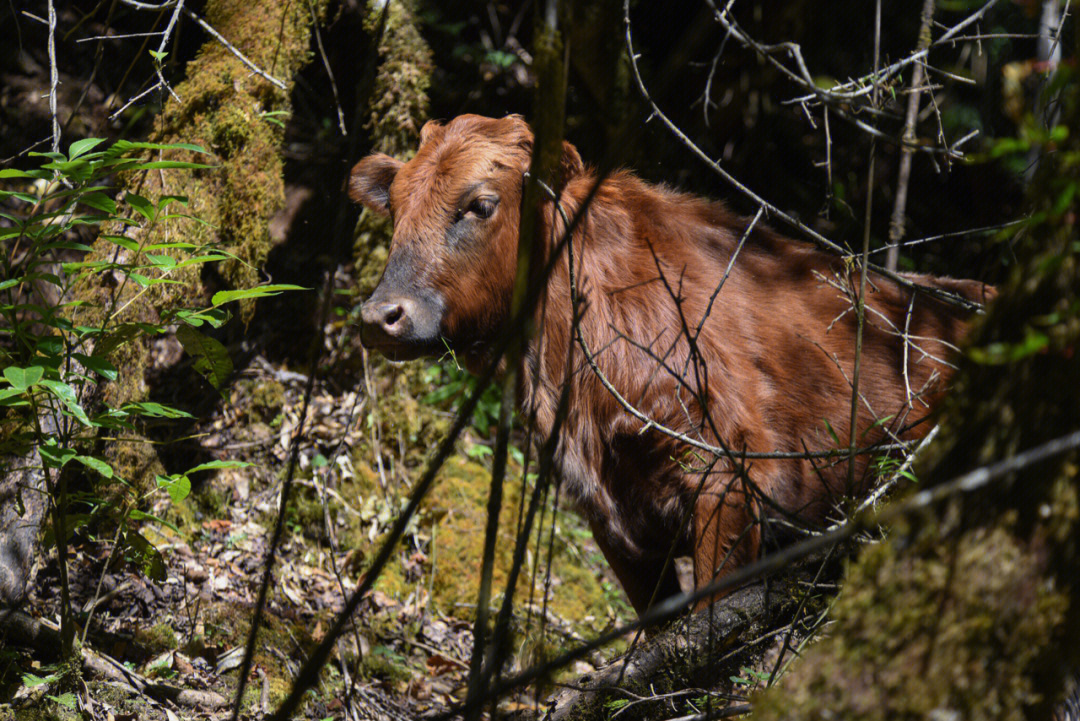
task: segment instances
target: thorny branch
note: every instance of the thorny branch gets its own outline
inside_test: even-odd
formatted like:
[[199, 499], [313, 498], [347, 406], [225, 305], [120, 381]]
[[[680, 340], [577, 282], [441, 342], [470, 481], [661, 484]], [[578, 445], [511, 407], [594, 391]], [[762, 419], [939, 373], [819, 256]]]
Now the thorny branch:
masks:
[[[912, 81], [912, 91], [908, 97], [902, 140], [900, 163], [898, 173], [898, 183], [889, 230], [889, 249], [887, 253], [886, 268], [896, 271], [899, 254], [898, 243], [904, 235], [904, 218], [910, 178], [915, 135], [915, 127], [920, 101], [922, 87], [925, 76], [925, 64], [921, 62], [915, 65]], [[927, 50], [931, 40], [931, 26], [936, 0], [924, 0], [917, 51]]]
[[[808, 237], [823, 249], [842, 255], [848, 255], [846, 251], [839, 245], [766, 200], [733, 176], [689, 138], [659, 107], [650, 95], [641, 75], [637, 60], [639, 56], [634, 52], [629, 11], [629, 0], [624, 0], [624, 19], [627, 47], [633, 75], [640, 92], [651, 108], [653, 117], [658, 117], [676, 138], [728, 183], [760, 207], [765, 207], [770, 214], [779, 218]], [[870, 264], [869, 269], [910, 290], [926, 294], [938, 300], [973, 311], [981, 310], [982, 306], [952, 293], [921, 285], [885, 268]]]

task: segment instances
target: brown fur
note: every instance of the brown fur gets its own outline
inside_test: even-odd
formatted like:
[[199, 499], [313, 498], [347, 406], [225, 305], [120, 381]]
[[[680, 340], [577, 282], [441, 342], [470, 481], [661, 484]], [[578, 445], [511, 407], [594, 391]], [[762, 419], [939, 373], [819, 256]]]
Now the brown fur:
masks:
[[[710, 444], [754, 452], [824, 451], [848, 444], [856, 325], [852, 303], [858, 275], [841, 259], [788, 240], [759, 225], [749, 237], [706, 318], [710, 300], [748, 223], [720, 204], [644, 182], [627, 171], [606, 178], [573, 237], [573, 252], [578, 290], [587, 305], [580, 330], [599, 367], [621, 395], [653, 421]], [[834, 460], [751, 459], [742, 473], [728, 457], [708, 458], [632, 417], [603, 386], [578, 349], [567, 367], [571, 333], [569, 265], [564, 252], [548, 281], [522, 368], [521, 405], [543, 435], [551, 431], [561, 387], [571, 383], [569, 411], [557, 451], [558, 470], [638, 612], [643, 612], [656, 587], [660, 599], [679, 590], [673, 572], [661, 573], [669, 547], [693, 555], [697, 586], [757, 558], [762, 544], [761, 518], [785, 518], [790, 527], [822, 524], [838, 499], [850, 495], [847, 463]], [[522, 174], [529, 162], [533, 135], [522, 119], [462, 116], [445, 125], [427, 124], [417, 156], [405, 164], [379, 155], [366, 158], [352, 171], [351, 195], [362, 203], [392, 212], [395, 228], [387, 271], [364, 311], [364, 339], [395, 358], [437, 352], [445, 340], [472, 367], [479, 367], [507, 320], [515, 272]], [[946, 362], [965, 331], [967, 314], [872, 274], [868, 282], [860, 384], [858, 444], [924, 435], [927, 415], [952, 371]], [[572, 218], [595, 181], [571, 145], [564, 148], [561, 203]], [[944, 288], [982, 303], [994, 290], [976, 282], [913, 276], [918, 283]], [[552, 202], [543, 203], [537, 239], [549, 254], [562, 226]], [[488, 218], [462, 209], [478, 194], [498, 198], [497, 210]], [[869, 461], [864, 455], [856, 462], [855, 477], [861, 487]], [[704, 318], [694, 354], [684, 326], [694, 333]], [[905, 382], [903, 331], [909, 336]], [[438, 327], [438, 338], [416, 328]]]

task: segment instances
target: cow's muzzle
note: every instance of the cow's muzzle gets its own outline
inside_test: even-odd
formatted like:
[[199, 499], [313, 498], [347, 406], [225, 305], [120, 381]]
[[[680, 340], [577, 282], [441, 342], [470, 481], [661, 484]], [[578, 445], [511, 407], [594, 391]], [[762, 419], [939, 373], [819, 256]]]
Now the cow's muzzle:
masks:
[[392, 360], [410, 360], [421, 356], [439, 353], [443, 349], [440, 344], [439, 323], [441, 317], [440, 304], [405, 296], [386, 296], [377, 292], [361, 306], [361, 341], [365, 347], [376, 349]]

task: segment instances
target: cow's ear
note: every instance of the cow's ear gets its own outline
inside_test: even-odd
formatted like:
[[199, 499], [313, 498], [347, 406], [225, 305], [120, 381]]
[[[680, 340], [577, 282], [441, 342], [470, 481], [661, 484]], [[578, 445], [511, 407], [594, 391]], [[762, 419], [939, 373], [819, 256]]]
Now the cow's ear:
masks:
[[403, 162], [381, 153], [374, 153], [364, 158], [355, 165], [350, 174], [348, 185], [348, 194], [350, 199], [384, 216], [389, 213], [389, 188]]
[[584, 165], [579, 153], [574, 145], [564, 140], [563, 143], [563, 152], [560, 160], [559, 177], [559, 192], [563, 189], [571, 179], [584, 173]]
[[422, 147], [424, 145], [436, 135], [440, 133], [444, 127], [442, 122], [438, 120], [428, 120], [422, 127], [419, 136], [419, 146]]

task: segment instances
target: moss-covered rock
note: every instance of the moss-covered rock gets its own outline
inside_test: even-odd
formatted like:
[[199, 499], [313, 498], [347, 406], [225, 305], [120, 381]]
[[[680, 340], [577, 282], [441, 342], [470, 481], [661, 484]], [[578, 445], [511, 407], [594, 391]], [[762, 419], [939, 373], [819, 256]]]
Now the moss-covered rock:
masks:
[[866, 548], [852, 565], [831, 616], [842, 621], [826, 638], [813, 646], [780, 683], [754, 699], [755, 717], [763, 719], [840, 719], [886, 720], [949, 718], [980, 719], [1024, 719], [1023, 709], [1039, 700], [1028, 673], [1040, 650], [1058, 630], [1068, 599], [1042, 581], [1034, 552], [1021, 547], [1006, 529], [976, 529], [951, 537], [928, 531], [901, 550], [893, 543], [882, 543]]

